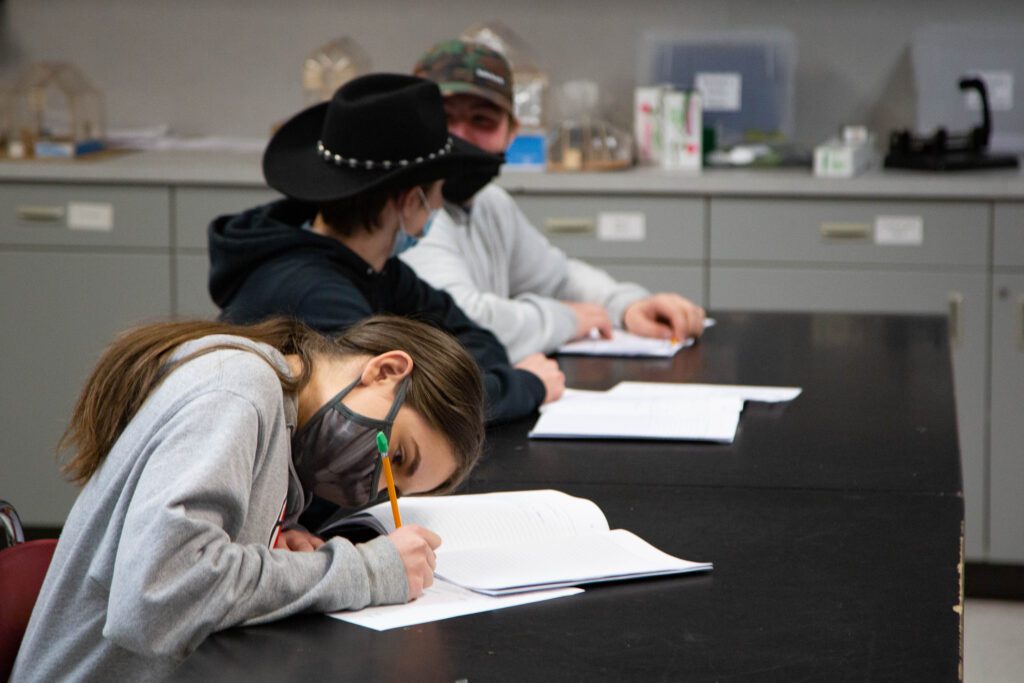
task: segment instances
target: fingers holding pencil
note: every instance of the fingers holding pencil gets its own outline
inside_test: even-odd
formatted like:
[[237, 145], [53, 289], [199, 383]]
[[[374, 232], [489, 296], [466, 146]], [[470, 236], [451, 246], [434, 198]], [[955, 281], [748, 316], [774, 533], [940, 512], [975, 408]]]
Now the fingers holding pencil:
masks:
[[416, 525], [405, 525], [388, 535], [401, 557], [405, 568], [410, 600], [419, 597], [425, 589], [433, 585], [433, 573], [436, 567], [436, 559], [435, 550], [441, 545], [441, 538], [430, 530]]

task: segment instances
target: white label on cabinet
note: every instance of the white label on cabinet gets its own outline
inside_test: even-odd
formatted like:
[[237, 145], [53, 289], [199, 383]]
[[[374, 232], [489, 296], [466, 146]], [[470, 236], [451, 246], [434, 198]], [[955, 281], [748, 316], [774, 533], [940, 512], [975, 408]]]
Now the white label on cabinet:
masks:
[[874, 233], [875, 243], [879, 245], [920, 246], [923, 242], [923, 216], [877, 216], [875, 220]]
[[68, 202], [67, 221], [68, 228], [78, 230], [105, 231], [112, 231], [114, 224], [114, 206], [110, 203], [80, 202]]
[[[1012, 71], [996, 71], [974, 70], [969, 73], [980, 78], [985, 84], [991, 111], [1011, 111], [1013, 106], [1014, 75]], [[976, 90], [970, 89], [965, 94], [967, 108], [972, 111], [981, 111], [980, 96]]]
[[645, 214], [640, 212], [624, 213], [607, 213], [603, 212], [598, 214], [597, 235], [598, 239], [604, 241], [643, 241], [646, 236], [646, 225]]
[[704, 111], [739, 111], [741, 107], [742, 76], [738, 73], [722, 72], [700, 72], [695, 75], [694, 87], [701, 93]]

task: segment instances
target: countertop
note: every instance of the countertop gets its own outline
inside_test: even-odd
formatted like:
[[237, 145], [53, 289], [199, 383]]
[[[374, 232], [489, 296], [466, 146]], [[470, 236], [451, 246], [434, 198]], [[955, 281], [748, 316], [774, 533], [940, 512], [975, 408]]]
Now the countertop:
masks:
[[[891, 197], [936, 200], [1024, 200], [1024, 172], [1000, 170], [947, 173], [873, 170], [852, 179], [813, 178], [808, 169], [709, 169], [695, 173], [642, 168], [616, 172], [561, 173], [505, 171], [497, 182], [512, 192], [669, 196], [821, 197], [826, 198]], [[110, 153], [78, 160], [0, 161], [0, 182], [65, 183], [111, 183], [131, 185], [163, 185], [264, 187], [259, 153], [197, 152], [153, 152]]]

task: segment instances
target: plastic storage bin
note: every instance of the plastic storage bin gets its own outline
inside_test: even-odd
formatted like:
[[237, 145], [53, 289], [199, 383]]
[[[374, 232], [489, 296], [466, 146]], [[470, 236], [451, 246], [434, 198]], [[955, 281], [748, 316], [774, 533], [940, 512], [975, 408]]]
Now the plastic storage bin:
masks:
[[957, 85], [962, 76], [977, 75], [985, 82], [992, 118], [992, 134], [989, 147], [994, 152], [1024, 153], [1024, 72], [1024, 25], [978, 25], [934, 25], [915, 30], [912, 39], [911, 57], [917, 100], [916, 128], [919, 134], [931, 134], [940, 126], [952, 132], [964, 132], [979, 124], [982, 116], [977, 93], [963, 93]]
[[794, 87], [797, 51], [794, 35], [782, 29], [688, 32], [657, 30], [646, 32], [640, 45], [637, 85], [669, 84], [680, 90], [698, 90], [702, 94], [704, 125], [715, 129], [718, 145], [725, 146], [743, 141], [778, 138], [787, 139], [793, 136]]

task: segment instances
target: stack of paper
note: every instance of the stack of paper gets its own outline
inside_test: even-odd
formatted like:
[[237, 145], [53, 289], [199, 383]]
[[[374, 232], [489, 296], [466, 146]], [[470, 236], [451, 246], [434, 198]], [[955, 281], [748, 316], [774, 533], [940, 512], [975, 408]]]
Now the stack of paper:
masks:
[[737, 399], [744, 401], [766, 402], [770, 403], [790, 401], [799, 396], [802, 390], [798, 387], [784, 387], [741, 385], [728, 385], [680, 383], [635, 382], [625, 381], [616, 385], [605, 393], [610, 396], [625, 397], [645, 397], [655, 399], [682, 399], [686, 400]]
[[529, 437], [534, 438], [690, 440], [728, 443], [733, 441], [743, 406], [743, 399], [729, 398], [707, 400], [683, 398], [648, 398], [630, 395], [617, 396], [608, 392], [588, 392], [584, 393], [567, 393], [561, 400], [545, 406]]
[[604, 392], [567, 390], [563, 398], [542, 408], [540, 417], [529, 434], [530, 438], [684, 440], [731, 443], [734, 439], [745, 401], [773, 402], [790, 401], [802, 391], [795, 387], [623, 382]]

